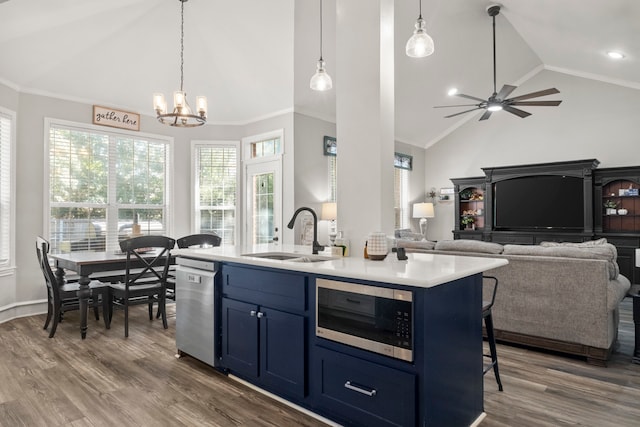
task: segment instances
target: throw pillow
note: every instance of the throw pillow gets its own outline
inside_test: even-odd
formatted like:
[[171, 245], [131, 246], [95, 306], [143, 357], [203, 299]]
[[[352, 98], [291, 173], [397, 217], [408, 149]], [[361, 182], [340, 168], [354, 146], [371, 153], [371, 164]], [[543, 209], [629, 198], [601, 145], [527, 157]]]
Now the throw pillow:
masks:
[[580, 247], [590, 247], [604, 245], [608, 243], [606, 238], [600, 238], [600, 239], [582, 242], [577, 243], [573, 242], [560, 242], [544, 241], [540, 243], [540, 246], [546, 247], [557, 246]]

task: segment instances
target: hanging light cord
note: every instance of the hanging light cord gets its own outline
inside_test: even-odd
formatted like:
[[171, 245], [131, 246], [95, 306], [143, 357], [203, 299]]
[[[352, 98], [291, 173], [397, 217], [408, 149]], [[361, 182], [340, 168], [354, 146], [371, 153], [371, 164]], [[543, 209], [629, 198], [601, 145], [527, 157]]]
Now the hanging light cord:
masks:
[[183, 92], [183, 81], [184, 49], [184, 2], [187, 0], [181, 0], [181, 37], [180, 56], [181, 60], [180, 69], [180, 91]]
[[497, 93], [496, 88], [496, 44], [495, 23], [495, 15], [492, 16], [493, 22], [493, 73], [494, 95], [498, 94]]
[[419, 18], [417, 19], [422, 19], [421, 8], [422, 4], [422, 0], [419, 0]]
[[323, 10], [322, 5], [323, 1], [321, 0], [320, 1], [320, 59], [322, 62], [323, 58], [323, 53], [322, 55], [323, 49], [323, 21], [322, 12]]

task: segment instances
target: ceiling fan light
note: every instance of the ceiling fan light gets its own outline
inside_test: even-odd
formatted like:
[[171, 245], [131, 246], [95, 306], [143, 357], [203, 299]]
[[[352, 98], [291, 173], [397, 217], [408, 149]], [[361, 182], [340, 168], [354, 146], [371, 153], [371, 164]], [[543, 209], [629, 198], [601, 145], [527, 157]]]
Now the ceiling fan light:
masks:
[[616, 51], [608, 51], [607, 54], [611, 59], [621, 59], [625, 58], [625, 55], [623, 53]]
[[317, 64], [317, 68], [316, 72], [312, 77], [310, 81], [310, 89], [318, 91], [324, 91], [332, 89], [332, 79], [326, 71], [324, 67], [324, 62], [321, 58]]
[[492, 112], [501, 111], [503, 108], [504, 107], [500, 104], [498, 103], [488, 104], [487, 110]]
[[406, 47], [406, 52], [407, 56], [417, 58], [430, 56], [434, 51], [434, 43], [432, 38], [426, 33], [426, 25], [423, 19], [421, 17], [416, 20], [414, 33], [407, 42]]

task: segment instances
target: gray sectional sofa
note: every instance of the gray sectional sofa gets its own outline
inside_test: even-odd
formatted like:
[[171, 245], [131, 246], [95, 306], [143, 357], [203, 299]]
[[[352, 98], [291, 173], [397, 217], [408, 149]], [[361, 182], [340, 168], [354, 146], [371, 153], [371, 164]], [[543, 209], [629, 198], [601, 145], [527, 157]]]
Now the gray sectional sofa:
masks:
[[564, 243], [544, 242], [539, 245], [502, 245], [495, 243], [470, 240], [449, 240], [437, 242], [416, 241], [397, 239], [398, 247], [405, 247], [407, 252], [422, 252], [481, 257], [496, 257], [509, 259], [509, 264], [485, 273], [499, 278], [499, 285], [493, 310], [494, 329], [498, 340], [583, 356], [592, 364], [606, 365], [616, 342], [619, 317], [618, 306], [630, 288], [630, 280], [619, 274], [616, 248], [604, 239], [581, 243]]

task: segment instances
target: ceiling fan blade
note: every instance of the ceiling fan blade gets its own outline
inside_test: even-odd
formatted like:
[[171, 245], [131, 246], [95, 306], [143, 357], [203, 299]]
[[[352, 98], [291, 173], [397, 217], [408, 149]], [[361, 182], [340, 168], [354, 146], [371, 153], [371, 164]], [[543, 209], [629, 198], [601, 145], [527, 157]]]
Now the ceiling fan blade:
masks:
[[492, 113], [492, 111], [488, 110], [479, 118], [480, 121], [489, 119]]
[[551, 88], [549, 89], [543, 90], [522, 95], [506, 100], [507, 101], [515, 101], [533, 98], [536, 97], [544, 96], [552, 94], [561, 93], [555, 88]]
[[516, 115], [522, 118], [526, 118], [532, 114], [516, 108], [514, 108], [508, 105], [504, 105], [503, 108], [506, 111]]
[[497, 99], [503, 100], [517, 88], [517, 86], [513, 86], [504, 84], [499, 93], [496, 96]]
[[464, 111], [450, 115], [446, 116], [443, 117], [445, 118], [449, 118], [457, 116], [463, 114], [480, 109], [481, 109], [481, 107], [477, 107], [479, 108], [476, 108]]
[[454, 96], [457, 96], [469, 99], [476, 100], [482, 102], [486, 102], [486, 99], [483, 99], [468, 95], [459, 93], [458, 93]]
[[511, 105], [515, 105], [522, 106], [520, 105], [529, 106], [557, 106], [563, 101], [517, 101], [510, 104]]
[[456, 105], [451, 105], [439, 106], [435, 106], [432, 108], [442, 108], [455, 107], [472, 106], [479, 106], [479, 104], [460, 104]]

